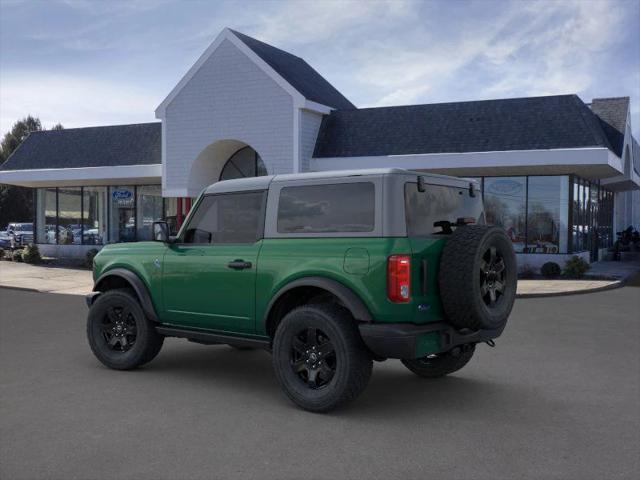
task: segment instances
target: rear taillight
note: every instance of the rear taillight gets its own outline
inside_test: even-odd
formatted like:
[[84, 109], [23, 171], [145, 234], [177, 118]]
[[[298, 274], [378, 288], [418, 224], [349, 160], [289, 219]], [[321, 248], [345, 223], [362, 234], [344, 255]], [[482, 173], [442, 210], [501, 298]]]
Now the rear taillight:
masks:
[[393, 255], [388, 257], [387, 272], [387, 294], [390, 301], [398, 303], [404, 303], [410, 300], [410, 255]]

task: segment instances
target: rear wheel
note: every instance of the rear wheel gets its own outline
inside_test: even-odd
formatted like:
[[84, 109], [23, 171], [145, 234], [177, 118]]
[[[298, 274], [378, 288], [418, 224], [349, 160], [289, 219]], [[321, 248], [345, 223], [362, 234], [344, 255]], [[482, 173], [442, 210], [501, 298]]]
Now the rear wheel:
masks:
[[410, 371], [421, 377], [428, 378], [438, 378], [456, 372], [465, 366], [471, 359], [475, 350], [475, 345], [464, 345], [443, 353], [431, 355], [417, 359], [407, 359], [401, 361]]
[[359, 335], [357, 327], [348, 311], [338, 306], [329, 304], [302, 306], [293, 310], [284, 317], [276, 332], [273, 347], [273, 362], [276, 375], [287, 396], [301, 408], [316, 412], [325, 412], [356, 398], [366, 387], [372, 371], [372, 360]]
[[156, 332], [155, 327], [151, 321], [147, 319], [137, 299], [133, 293], [125, 289], [115, 289], [106, 292], [99, 296], [90, 308], [87, 321], [87, 335], [90, 346], [95, 356], [107, 367], [120, 370], [132, 369], [151, 361], [159, 352], [163, 344], [164, 337]]

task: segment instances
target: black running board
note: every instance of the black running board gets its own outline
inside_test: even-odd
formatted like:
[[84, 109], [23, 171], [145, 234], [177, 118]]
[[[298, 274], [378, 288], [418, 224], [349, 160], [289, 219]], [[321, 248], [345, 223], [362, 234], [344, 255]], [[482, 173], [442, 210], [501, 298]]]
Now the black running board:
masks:
[[225, 344], [243, 347], [250, 347], [263, 349], [271, 351], [271, 344], [270, 340], [265, 339], [244, 337], [236, 336], [223, 333], [217, 333], [206, 331], [192, 329], [158, 326], [155, 330], [162, 335], [169, 337], [185, 338], [191, 341], [204, 344]]

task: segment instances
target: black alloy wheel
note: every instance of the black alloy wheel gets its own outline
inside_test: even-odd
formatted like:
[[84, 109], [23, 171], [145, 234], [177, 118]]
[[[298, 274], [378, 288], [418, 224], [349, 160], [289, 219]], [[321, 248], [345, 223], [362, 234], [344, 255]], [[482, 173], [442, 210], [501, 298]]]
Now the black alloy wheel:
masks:
[[311, 304], [298, 307], [286, 314], [277, 327], [273, 342], [273, 365], [276, 376], [285, 393], [292, 401], [303, 409], [315, 412], [326, 412], [355, 399], [365, 388], [371, 375], [372, 359], [360, 336], [357, 325], [349, 311], [339, 305], [331, 304]]
[[426, 356], [426, 357], [415, 359], [403, 359], [402, 362], [410, 371], [419, 376], [425, 378], [438, 378], [456, 372], [465, 366], [471, 359], [475, 351], [475, 345], [471, 344], [456, 347], [450, 351]]
[[102, 334], [109, 348], [116, 351], [125, 352], [131, 349], [135, 344], [137, 332], [135, 319], [132, 314], [131, 310], [125, 306], [110, 306], [106, 311], [102, 323]]
[[498, 252], [495, 246], [491, 246], [483, 255], [480, 261], [480, 293], [485, 304], [490, 308], [494, 308], [504, 294], [506, 286], [505, 281], [505, 265], [504, 260], [500, 252]]
[[294, 372], [312, 389], [324, 388], [331, 380], [335, 374], [337, 361], [335, 350], [333, 344], [327, 335], [320, 329], [313, 327], [309, 327], [295, 336], [291, 347], [291, 366]]
[[517, 261], [511, 240], [502, 228], [484, 225], [468, 225], [457, 228], [447, 239], [442, 253], [438, 275], [439, 292], [447, 322], [456, 328], [476, 330], [485, 329], [498, 330], [504, 328], [514, 303], [517, 290]]
[[157, 332], [155, 325], [145, 314], [135, 293], [127, 289], [115, 289], [104, 292], [94, 301], [89, 310], [87, 321], [87, 335], [90, 347], [95, 356], [107, 367], [120, 370], [128, 370], [145, 364], [152, 360], [159, 352], [163, 344], [164, 337]]

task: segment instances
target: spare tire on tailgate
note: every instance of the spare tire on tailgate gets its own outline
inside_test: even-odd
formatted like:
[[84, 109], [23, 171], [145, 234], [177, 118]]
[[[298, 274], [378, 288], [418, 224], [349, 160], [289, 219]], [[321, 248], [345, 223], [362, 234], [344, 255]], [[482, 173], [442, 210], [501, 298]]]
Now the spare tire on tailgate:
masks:
[[457, 328], [482, 329], [497, 329], [504, 326], [511, 311], [515, 299], [517, 284], [517, 269], [515, 255], [511, 241], [502, 228], [483, 225], [459, 226], [452, 234], [444, 247], [440, 263], [439, 280], [440, 297], [449, 323]]

